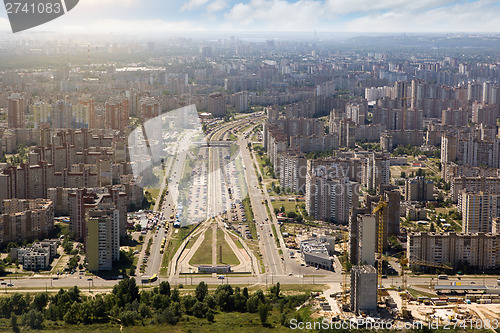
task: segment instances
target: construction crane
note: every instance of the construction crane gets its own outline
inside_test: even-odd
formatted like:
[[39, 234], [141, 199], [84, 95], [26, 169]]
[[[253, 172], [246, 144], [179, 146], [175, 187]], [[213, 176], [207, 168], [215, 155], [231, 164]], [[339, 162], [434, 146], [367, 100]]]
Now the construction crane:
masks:
[[407, 308], [408, 304], [407, 289], [407, 277], [405, 272], [408, 261], [406, 254], [406, 251], [403, 251], [403, 255], [400, 259], [401, 272], [402, 282], [402, 289], [405, 294], [402, 298], [401, 315], [403, 318], [407, 318], [411, 317], [411, 312], [409, 312]]
[[348, 275], [348, 237], [348, 233], [344, 233], [343, 252], [344, 256], [343, 261], [343, 270], [342, 274], [343, 278], [342, 291], [342, 309], [343, 311], [347, 311], [350, 309], [350, 305], [349, 300], [347, 295], [349, 289], [348, 278], [347, 273]]
[[[384, 235], [384, 209], [388, 203], [381, 198], [377, 206], [373, 209], [373, 215], [378, 213], [378, 217], [377, 224], [378, 222], [377, 239], [377, 269], [378, 285], [380, 289], [382, 286], [382, 277], [383, 273], [382, 268], [383, 255]], [[381, 300], [381, 293], [378, 291], [377, 296], [379, 303]]]

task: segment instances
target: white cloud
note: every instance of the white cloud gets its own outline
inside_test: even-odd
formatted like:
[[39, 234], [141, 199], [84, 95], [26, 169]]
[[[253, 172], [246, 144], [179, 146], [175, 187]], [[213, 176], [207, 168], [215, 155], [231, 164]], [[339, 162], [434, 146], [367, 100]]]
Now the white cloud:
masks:
[[228, 10], [225, 15], [226, 22], [222, 23], [220, 28], [235, 27], [239, 30], [248, 29], [258, 30], [295, 31], [311, 31], [315, 29], [328, 31], [385, 32], [407, 32], [472, 31], [498, 31], [500, 24], [500, 17], [498, 13], [498, 1], [492, 0], [481, 0], [470, 2], [447, 0], [421, 0], [417, 1], [399, 0], [323, 0], [300, 0], [296, 2], [290, 2], [283, 0], [251, 0], [247, 3], [238, 3]]
[[128, 33], [141, 32], [163, 32], [180, 31], [178, 32], [187, 31], [200, 31], [205, 30], [199, 23], [192, 21], [175, 21], [153, 20], [102, 20], [91, 24], [89, 28], [98, 31], [111, 31]]
[[11, 30], [11, 27], [9, 22], [8, 19], [2, 18], [0, 16], [0, 31]]
[[211, 13], [218, 12], [228, 7], [228, 4], [226, 0], [215, 0], [206, 6], [206, 8], [207, 12]]
[[398, 11], [396, 12], [405, 11], [418, 11], [441, 6], [457, 2], [453, 0], [421, 0], [417, 1], [399, 0], [379, 0], [375, 1], [371, 0], [351, 0], [347, 1], [343, 0], [325, 0], [325, 10], [333, 14], [337, 14], [362, 13], [371, 13], [374, 11]]
[[284, 31], [313, 30], [318, 24], [321, 19], [326, 18], [323, 5], [320, 1], [306, 0], [302, 0], [292, 3], [282, 0], [253, 0], [245, 4], [241, 3], [237, 4], [225, 14], [225, 18], [236, 25], [243, 26], [254, 25], [255, 30], [263, 30], [268, 29]]
[[192, 21], [175, 21], [153, 20], [117, 20], [108, 19], [104, 20], [98, 20], [89, 24], [84, 25], [74, 24], [65, 24], [58, 30], [67, 33], [94, 33], [98, 34], [105, 33], [128, 34], [159, 33], [201, 31], [206, 30], [199, 23]]
[[81, 6], [93, 6], [94, 9], [96, 9], [96, 6], [119, 6], [132, 7], [137, 6], [141, 4], [141, 0], [81, 0], [78, 4], [79, 8]]
[[497, 15], [498, 11], [492, 6], [493, 2], [489, 1], [479, 1], [475, 2], [465, 3], [450, 6], [430, 9], [419, 13], [407, 12], [399, 12], [393, 11], [383, 14], [373, 14], [350, 21], [344, 26], [345, 30], [350, 31], [364, 32], [368, 31], [385, 32], [493, 32], [498, 31], [500, 24], [500, 16]]
[[184, 4], [181, 8], [182, 11], [189, 10], [197, 9], [205, 5], [209, 0], [190, 0], [188, 3]]

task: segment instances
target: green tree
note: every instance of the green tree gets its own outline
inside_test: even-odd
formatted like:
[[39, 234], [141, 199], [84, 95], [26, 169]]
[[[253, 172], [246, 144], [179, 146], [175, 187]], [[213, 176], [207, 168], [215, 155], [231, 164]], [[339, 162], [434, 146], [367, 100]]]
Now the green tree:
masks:
[[171, 290], [170, 285], [168, 281], [162, 281], [159, 286], [159, 290], [160, 294], [170, 296], [171, 292]]
[[186, 312], [189, 314], [193, 313], [192, 312], [192, 309], [194, 305], [197, 301], [196, 298], [190, 295], [187, 295], [182, 298], [182, 303]]
[[31, 305], [32, 308], [38, 311], [42, 311], [46, 306], [48, 302], [49, 298], [47, 293], [43, 292], [42, 293], [36, 294]]
[[208, 286], [205, 282], [201, 281], [196, 288], [195, 292], [195, 296], [198, 301], [202, 302], [207, 295], [208, 293]]
[[259, 317], [261, 321], [261, 324], [264, 325], [267, 323], [268, 313], [269, 315], [269, 307], [268, 305], [264, 303], [260, 303], [258, 306], [258, 311]]
[[208, 321], [212, 323], [213, 321], [214, 323], [215, 314], [214, 310], [210, 309], [209, 308], [206, 314], [206, 317]]
[[137, 312], [133, 311], [125, 311], [121, 313], [120, 318], [121, 323], [125, 326], [130, 326], [134, 325], [135, 321], [137, 318]]
[[209, 309], [209, 307], [204, 302], [200, 302], [198, 299], [194, 305], [193, 304], [192, 311], [193, 315], [198, 318], [202, 318], [205, 317], [206, 314]]
[[125, 278], [119, 282], [119, 284], [114, 286], [113, 290], [113, 294], [117, 296], [117, 305], [122, 308], [126, 304], [132, 303], [134, 300], [139, 299], [139, 290], [134, 279], [129, 278]]
[[30, 327], [32, 329], [37, 329], [41, 328], [44, 320], [42, 313], [39, 311], [33, 309], [28, 312], [22, 315], [22, 325]]
[[10, 324], [11, 327], [13, 332], [18, 333], [20, 330], [18, 324], [18, 319], [16, 314], [15, 313], [11, 313]]

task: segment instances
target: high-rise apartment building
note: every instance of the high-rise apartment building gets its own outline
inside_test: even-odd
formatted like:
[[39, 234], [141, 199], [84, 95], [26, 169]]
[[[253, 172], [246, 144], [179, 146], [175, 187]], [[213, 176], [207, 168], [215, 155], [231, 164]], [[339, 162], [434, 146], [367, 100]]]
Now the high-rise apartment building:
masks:
[[412, 179], [407, 179], [405, 186], [405, 200], [410, 201], [427, 201], [434, 200], [433, 196], [434, 186], [433, 182], [424, 178], [423, 176], [419, 176]]
[[88, 109], [88, 128], [97, 128], [97, 118], [96, 120], [97, 114], [96, 116], [95, 100], [89, 95], [84, 94], [80, 96], [78, 100], [78, 104], [82, 105]]
[[129, 111], [128, 100], [125, 98], [112, 98], [107, 102], [105, 104], [105, 129], [113, 129], [122, 131], [128, 126], [129, 122]]
[[309, 215], [314, 216], [315, 218], [344, 224], [348, 224], [349, 218], [349, 212], [352, 207], [357, 207], [359, 203], [358, 196], [358, 183], [350, 181], [348, 177], [341, 176], [342, 172], [339, 167], [328, 167], [323, 164], [313, 169], [308, 163], [308, 171], [306, 179], [306, 209]]
[[466, 233], [482, 232], [487, 233], [492, 232], [492, 226], [493, 220], [499, 216], [500, 212], [500, 194], [492, 194], [485, 192], [471, 192], [463, 189], [459, 194], [458, 201], [458, 206], [462, 213], [462, 219], [463, 231]]
[[140, 104], [141, 102], [141, 109], [140, 118], [144, 121], [154, 118], [160, 115], [160, 105], [158, 101], [153, 97], [149, 97], [141, 99]]
[[222, 117], [226, 115], [226, 102], [225, 97], [223, 94], [219, 93], [213, 93], [208, 96], [207, 108], [209, 113], [210, 113], [215, 117]]
[[470, 233], [434, 233], [420, 232], [418, 233], [409, 233], [407, 240], [407, 256], [410, 260], [421, 260], [449, 265], [452, 267], [459, 268], [464, 266], [475, 267], [482, 269], [494, 269], [500, 267], [500, 234]]
[[366, 265], [375, 265], [375, 253], [377, 249], [377, 221], [375, 215], [369, 214], [365, 215], [357, 215], [358, 229], [358, 252], [359, 256], [357, 264]]
[[52, 128], [71, 128], [72, 117], [71, 106], [70, 102], [59, 100], [52, 105], [51, 112], [51, 118], [50, 116]]
[[34, 128], [40, 128], [41, 123], [42, 124], [49, 124], [52, 111], [52, 105], [47, 103], [42, 102], [38, 102], [34, 104], [32, 108], [34, 117]]
[[33, 199], [29, 200], [21, 199], [2, 200], [2, 215], [0, 215], [0, 245], [5, 245], [11, 242], [23, 243], [25, 241], [31, 241], [37, 239], [42, 239], [48, 236], [54, 225], [54, 209], [52, 201], [45, 199]]
[[106, 209], [92, 209], [87, 212], [86, 217], [86, 230], [85, 245], [86, 259], [88, 263], [88, 267], [89, 271], [108, 271], [112, 269], [112, 263], [120, 258], [119, 250], [120, 246], [119, 227], [119, 212], [111, 208]]
[[21, 128], [25, 127], [25, 103], [24, 98], [21, 94], [17, 93], [12, 93], [7, 100], [7, 124], [8, 128]]

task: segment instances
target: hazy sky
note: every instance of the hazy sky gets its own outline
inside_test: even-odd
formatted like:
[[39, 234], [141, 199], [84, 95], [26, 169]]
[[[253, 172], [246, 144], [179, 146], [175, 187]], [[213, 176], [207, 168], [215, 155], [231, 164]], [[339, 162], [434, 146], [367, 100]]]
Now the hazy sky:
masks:
[[[120, 33], [163, 33], [181, 31], [225, 31], [229, 32], [246, 31], [293, 31], [352, 32], [500, 32], [500, 1], [486, 0], [464, 0], [460, 1], [438, 0], [314, 0], [252, 0], [246, 1], [234, 0], [81, 0], [79, 4], [71, 11], [62, 17], [34, 29], [71, 32]], [[0, 30], [10, 30], [5, 9], [2, 5], [0, 12]]]

